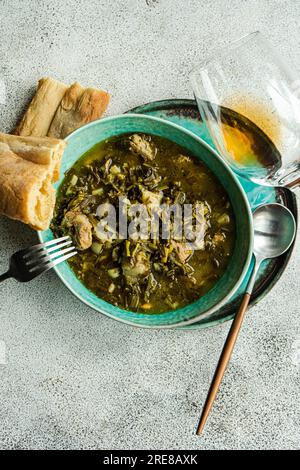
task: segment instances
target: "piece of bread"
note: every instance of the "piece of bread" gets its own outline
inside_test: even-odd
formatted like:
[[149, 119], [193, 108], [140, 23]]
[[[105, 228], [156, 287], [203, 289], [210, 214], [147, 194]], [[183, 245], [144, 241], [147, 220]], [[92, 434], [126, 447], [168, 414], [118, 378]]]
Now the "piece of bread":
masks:
[[79, 83], [73, 83], [66, 92], [57, 110], [48, 132], [48, 137], [64, 138], [76, 129], [88, 123], [101, 117], [105, 111], [108, 105], [110, 97], [109, 94], [104, 91], [92, 88], [88, 88], [84, 89]]
[[26, 112], [14, 132], [15, 135], [43, 137], [47, 135], [49, 129], [57, 109], [68, 87], [68, 86], [58, 81], [51, 78], [43, 78], [39, 80], [37, 90]]
[[58, 170], [60, 162], [66, 143], [57, 139], [30, 137], [20, 137], [0, 133], [0, 213], [14, 219], [19, 220], [29, 225], [36, 230], [44, 230], [48, 228], [53, 215], [55, 200], [55, 191], [50, 182], [58, 178]]
[[19, 135], [17, 139], [15, 135], [5, 134], [0, 132], [0, 144], [7, 144], [11, 151], [21, 157], [34, 163], [41, 164], [49, 166], [52, 174], [52, 182], [56, 182], [59, 178], [61, 161], [64, 150], [66, 146], [66, 142], [59, 139], [34, 137], [30, 136], [23, 137]]
[[14, 132], [15, 135], [45, 137], [64, 138], [76, 129], [92, 121], [101, 117], [107, 108], [111, 96], [105, 91], [92, 88], [84, 88], [77, 82], [73, 84], [69, 87], [62, 83], [50, 78], [44, 78], [39, 81], [37, 91], [30, 104], [29, 107]]

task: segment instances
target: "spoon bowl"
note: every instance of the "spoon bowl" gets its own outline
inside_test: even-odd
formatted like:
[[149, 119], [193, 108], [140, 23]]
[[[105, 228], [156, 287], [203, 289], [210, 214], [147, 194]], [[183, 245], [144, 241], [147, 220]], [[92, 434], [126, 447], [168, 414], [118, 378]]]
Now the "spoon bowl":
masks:
[[253, 214], [254, 238], [254, 246], [253, 250], [256, 257], [262, 260], [268, 258], [273, 258], [282, 255], [291, 245], [294, 239], [296, 228], [296, 223], [293, 214], [285, 207], [276, 203], [258, 206]]

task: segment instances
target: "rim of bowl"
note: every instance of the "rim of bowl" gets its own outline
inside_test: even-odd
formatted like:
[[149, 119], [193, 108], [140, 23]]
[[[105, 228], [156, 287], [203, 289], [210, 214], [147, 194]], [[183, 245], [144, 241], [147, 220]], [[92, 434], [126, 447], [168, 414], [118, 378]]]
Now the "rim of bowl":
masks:
[[[94, 306], [79, 293], [72, 286], [59, 271], [58, 266], [53, 267], [56, 273], [66, 287], [81, 301], [92, 309], [115, 320], [138, 328], [155, 329], [171, 329], [192, 324], [207, 318], [220, 308], [225, 305], [227, 301], [231, 298], [238, 289], [247, 273], [251, 261], [253, 249], [253, 234], [252, 213], [250, 205], [245, 192], [242, 186], [234, 173], [226, 162], [222, 158], [209, 144], [192, 132], [176, 124], [157, 117], [132, 113], [127, 113], [114, 116], [98, 119], [77, 129], [67, 136], [64, 140], [68, 141], [81, 132], [90, 127], [96, 126], [103, 122], [133, 118], [147, 121], [160, 122], [170, 127], [174, 128], [187, 135], [191, 138], [197, 141], [214, 155], [226, 169], [235, 184], [238, 188], [245, 207], [248, 218], [250, 228], [249, 239], [249, 244], [247, 256], [243, 269], [234, 287], [214, 306], [198, 315], [186, 320], [175, 323], [164, 325], [155, 324], [151, 325], [138, 324], [132, 321], [117, 317]], [[43, 244], [43, 233], [46, 231], [38, 231], [38, 238]], [[164, 313], [169, 313], [172, 311], [167, 311], [158, 315], [164, 315]], [[141, 313], [141, 316], [150, 315]], [[125, 312], [125, 309], [119, 309]]]

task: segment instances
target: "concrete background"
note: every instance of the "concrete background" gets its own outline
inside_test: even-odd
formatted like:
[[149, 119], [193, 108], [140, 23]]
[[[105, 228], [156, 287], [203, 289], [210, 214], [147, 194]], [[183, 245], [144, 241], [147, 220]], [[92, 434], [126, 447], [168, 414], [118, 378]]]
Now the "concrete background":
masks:
[[[115, 322], [92, 311], [75, 299], [52, 272], [24, 286], [11, 280], [0, 285], [0, 448], [35, 449], [98, 448], [120, 449], [300, 449], [300, 388], [299, 264], [300, 256], [299, 243], [284, 275], [276, 287], [247, 317], [220, 393], [202, 438], [194, 436], [194, 430], [229, 324], [202, 331], [144, 331]], [[9, 131], [27, 102], [38, 78], [47, 74], [68, 82], [78, 80], [84, 84], [101, 86], [113, 93], [109, 114], [122, 113], [127, 109], [148, 101], [172, 97], [192, 97], [187, 75], [191, 68], [209, 51], [254, 30], [261, 29], [298, 72], [300, 68], [300, 2], [292, 0], [134, 0], [38, 1], [0, 0], [0, 77], [6, 84], [7, 100], [0, 107], [0, 129]], [[0, 272], [5, 271], [9, 255], [20, 248], [36, 241], [36, 235], [25, 226], [2, 218], [0, 222]]]

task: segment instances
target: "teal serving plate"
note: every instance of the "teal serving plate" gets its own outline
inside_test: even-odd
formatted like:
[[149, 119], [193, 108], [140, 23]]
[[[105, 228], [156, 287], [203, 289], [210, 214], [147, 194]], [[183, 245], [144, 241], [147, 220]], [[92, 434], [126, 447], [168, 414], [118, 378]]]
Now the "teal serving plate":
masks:
[[[166, 312], [161, 314], [147, 314], [137, 313], [121, 309], [106, 302], [87, 289], [77, 278], [67, 263], [62, 263], [54, 269], [67, 287], [81, 300], [95, 310], [115, 319], [135, 326], [160, 328], [181, 327], [206, 319], [207, 320], [231, 298], [242, 282], [249, 268], [252, 252], [253, 237], [251, 209], [245, 193], [240, 183], [229, 167], [213, 149], [199, 137], [190, 131], [178, 125], [156, 117], [134, 114], [126, 114], [95, 121], [77, 130], [67, 137], [68, 144], [63, 157], [60, 181], [56, 184], [57, 188], [62, 181], [65, 172], [86, 152], [97, 143], [112, 137], [128, 133], [141, 132], [164, 137], [180, 145], [202, 161], [215, 175], [219, 181], [224, 187], [231, 201], [235, 217], [237, 229], [234, 251], [224, 275], [203, 297], [183, 308]], [[42, 243], [53, 239], [53, 234], [50, 229], [38, 234]]]

